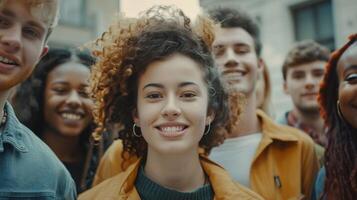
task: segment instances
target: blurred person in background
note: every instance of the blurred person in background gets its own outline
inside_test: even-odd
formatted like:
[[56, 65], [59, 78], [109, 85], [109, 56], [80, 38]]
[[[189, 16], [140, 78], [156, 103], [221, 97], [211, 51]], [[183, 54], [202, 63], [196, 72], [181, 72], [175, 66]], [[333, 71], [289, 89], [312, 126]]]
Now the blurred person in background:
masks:
[[93, 103], [88, 94], [88, 87], [90, 75], [90, 66], [96, 61], [89, 54], [83, 51], [73, 51], [65, 49], [53, 49], [48, 52], [37, 65], [31, 77], [18, 87], [13, 99], [14, 108], [19, 117], [19, 120], [39, 136], [55, 153], [69, 171], [75, 181], [78, 193], [87, 189], [92, 183], [96, 168], [103, 151], [103, 146], [108, 146], [107, 141], [101, 141], [96, 146], [90, 136], [95, 127], [92, 114]]
[[327, 127], [327, 136], [328, 142], [325, 154], [325, 165], [320, 171], [316, 182], [314, 199], [334, 199], [347, 200], [356, 199], [357, 195], [357, 103], [357, 32], [349, 37], [349, 41], [342, 47], [334, 52], [331, 56], [328, 62], [319, 93], [319, 101], [321, 108], [321, 113]]
[[286, 94], [290, 95], [294, 106], [292, 110], [287, 112], [277, 120], [278, 123], [291, 126], [300, 129], [309, 135], [314, 141], [316, 143], [324, 147], [326, 146], [326, 137], [325, 135], [326, 129], [324, 125], [323, 120], [319, 112], [319, 108], [317, 100], [317, 96], [319, 88], [319, 84], [322, 79], [324, 72], [324, 68], [331, 52], [325, 47], [313, 41], [301, 41], [296, 44], [288, 53], [282, 67], [282, 73], [284, 80], [284, 90]]
[[[258, 26], [247, 14], [237, 10], [226, 8], [218, 8], [208, 12], [219, 24], [216, 28], [213, 46], [213, 52], [216, 63], [223, 79], [226, 83], [232, 96], [241, 93], [246, 97], [246, 103], [243, 108], [243, 112], [239, 119], [236, 112], [231, 108], [231, 118], [233, 125], [227, 132], [226, 138], [223, 144], [212, 149], [209, 157], [226, 168], [235, 180], [261, 195], [266, 199], [284, 199], [310, 197], [314, 180], [319, 167], [312, 139], [297, 129], [277, 124], [261, 110], [257, 110], [256, 86], [259, 74], [263, 71], [263, 62], [261, 56], [261, 45]], [[231, 100], [231, 106], [237, 103]]]

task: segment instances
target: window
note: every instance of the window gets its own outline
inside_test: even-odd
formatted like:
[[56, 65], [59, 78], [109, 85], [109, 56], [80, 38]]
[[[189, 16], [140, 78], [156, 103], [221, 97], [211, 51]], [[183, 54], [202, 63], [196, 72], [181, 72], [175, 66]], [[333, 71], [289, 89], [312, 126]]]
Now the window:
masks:
[[323, 45], [324, 45], [332, 50], [335, 48], [334, 33], [332, 11], [332, 7], [331, 0], [322, 0], [318, 1], [314, 1], [307, 3], [299, 5], [292, 7], [292, 13], [294, 21], [295, 35], [295, 39], [298, 41], [306, 39], [312, 39]]
[[60, 23], [62, 24], [74, 26], [85, 27], [87, 26], [86, 0], [61, 0], [60, 15]]

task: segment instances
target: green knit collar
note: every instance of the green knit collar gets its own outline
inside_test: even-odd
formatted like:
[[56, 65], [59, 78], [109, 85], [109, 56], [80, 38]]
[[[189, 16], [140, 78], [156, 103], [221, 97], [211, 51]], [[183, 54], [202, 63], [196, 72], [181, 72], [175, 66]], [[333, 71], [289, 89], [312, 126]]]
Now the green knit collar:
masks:
[[154, 200], [161, 199], [180, 200], [184, 199], [185, 200], [204, 200], [213, 199], [214, 194], [212, 188], [210, 184], [207, 184], [191, 192], [181, 192], [163, 187], [149, 179], [145, 174], [143, 165], [141, 165], [138, 171], [138, 174], [135, 182], [135, 186], [142, 200]]

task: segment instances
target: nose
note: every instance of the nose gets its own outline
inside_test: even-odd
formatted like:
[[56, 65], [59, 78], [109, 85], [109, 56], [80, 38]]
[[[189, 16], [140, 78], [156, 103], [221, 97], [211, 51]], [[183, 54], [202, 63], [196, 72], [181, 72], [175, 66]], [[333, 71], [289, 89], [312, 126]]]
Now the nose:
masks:
[[173, 120], [180, 116], [181, 112], [181, 111], [177, 103], [177, 101], [174, 94], [168, 96], [164, 106], [161, 113], [163, 117], [169, 120]]
[[15, 53], [20, 49], [21, 45], [21, 27], [15, 25], [5, 30], [1, 33], [0, 39], [0, 43], [2, 47], [2, 49], [8, 53]]
[[239, 62], [232, 48], [227, 48], [226, 53], [227, 62], [226, 62], [224, 66], [227, 68], [237, 67], [239, 64]]
[[313, 75], [309, 74], [307, 74], [305, 82], [305, 85], [306, 89], [313, 89], [318, 82], [317, 79], [314, 78]]
[[82, 102], [80, 98], [78, 93], [76, 91], [72, 91], [69, 95], [67, 99], [66, 100], [66, 104], [67, 104], [71, 107], [73, 108], [74, 106], [74, 108], [80, 106]]

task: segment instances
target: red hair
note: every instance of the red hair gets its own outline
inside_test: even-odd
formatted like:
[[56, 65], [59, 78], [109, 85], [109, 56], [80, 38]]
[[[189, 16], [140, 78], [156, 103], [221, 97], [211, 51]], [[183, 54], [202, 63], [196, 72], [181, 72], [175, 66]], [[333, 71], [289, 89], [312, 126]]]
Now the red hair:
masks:
[[339, 82], [336, 68], [339, 60], [343, 54], [353, 43], [357, 42], [357, 34], [354, 34], [349, 37], [349, 41], [344, 46], [332, 53], [326, 66], [324, 77], [321, 83], [318, 97], [318, 101], [320, 105], [320, 112], [328, 128], [327, 134], [328, 142], [327, 148], [325, 152], [325, 160], [326, 176], [324, 190], [322, 197], [324, 199], [352, 199], [357, 196], [357, 138], [356, 129], [355, 129], [343, 119], [342, 115], [339, 115], [337, 102], [339, 98], [338, 94]]

